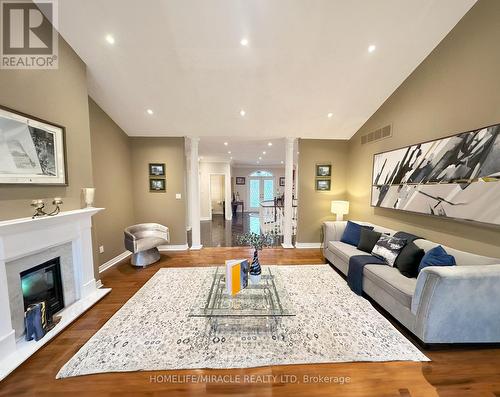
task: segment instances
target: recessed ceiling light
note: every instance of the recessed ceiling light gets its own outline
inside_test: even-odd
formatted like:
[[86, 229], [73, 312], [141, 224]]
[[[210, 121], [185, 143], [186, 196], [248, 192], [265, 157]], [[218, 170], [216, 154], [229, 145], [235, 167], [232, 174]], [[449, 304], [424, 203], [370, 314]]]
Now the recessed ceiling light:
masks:
[[273, 145], [272, 142], [268, 142], [268, 144], [267, 144], [269, 147]]
[[231, 160], [234, 158], [231, 156], [230, 159]]
[[228, 142], [224, 142], [224, 145], [227, 146], [228, 146]]
[[233, 152], [229, 151], [226, 153], [230, 154]]
[[327, 116], [328, 118], [332, 118], [333, 117], [333, 113], [328, 113]]
[[259, 157], [259, 160], [262, 160], [262, 157]]
[[152, 115], [154, 113], [152, 109], [147, 109], [146, 112], [150, 115]]
[[115, 42], [115, 40], [113, 36], [109, 34], [105, 36], [105, 38], [108, 43], [110, 44], [114, 44]]
[[281, 164], [284, 164], [284, 161], [281, 161]]
[[372, 44], [372, 46], [371, 44], [368, 48], [368, 52], [371, 53], [375, 51], [376, 50], [376, 46]]
[[246, 113], [245, 110], [241, 109], [243, 110], [240, 110], [240, 114], [242, 117], [245, 116]]
[[240, 44], [243, 46], [248, 46], [249, 42], [247, 38], [243, 38], [240, 40]]
[[262, 154], [265, 155], [266, 153], [266, 151], [263, 151]]

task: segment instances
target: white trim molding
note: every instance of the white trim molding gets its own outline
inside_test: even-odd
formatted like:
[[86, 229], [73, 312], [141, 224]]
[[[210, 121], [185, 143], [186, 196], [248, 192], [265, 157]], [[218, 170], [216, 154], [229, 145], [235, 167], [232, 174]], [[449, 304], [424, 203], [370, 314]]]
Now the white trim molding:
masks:
[[213, 219], [210, 217], [200, 217], [200, 221], [210, 221]]
[[319, 249], [323, 246], [322, 245], [320, 242], [314, 243], [302, 243], [298, 242], [295, 244], [295, 248], [300, 249]]
[[204, 245], [200, 244], [198, 245], [193, 245], [188, 249], [193, 250], [201, 250], [203, 246]]
[[160, 252], [169, 251], [184, 251], [188, 250], [189, 247], [187, 243], [186, 244], [176, 245], [163, 245], [158, 247], [158, 248]]
[[130, 251], [126, 251], [122, 253], [111, 259], [103, 264], [99, 266], [99, 273], [101, 273], [114, 266], [120, 262], [131, 256], [132, 253]]

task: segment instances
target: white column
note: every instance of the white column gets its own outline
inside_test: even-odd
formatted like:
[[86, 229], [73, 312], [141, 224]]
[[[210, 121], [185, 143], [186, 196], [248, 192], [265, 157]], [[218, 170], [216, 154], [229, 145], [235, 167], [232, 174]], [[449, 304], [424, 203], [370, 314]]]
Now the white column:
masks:
[[200, 206], [199, 183], [199, 157], [198, 153], [199, 137], [189, 137], [190, 145], [190, 168], [189, 181], [190, 205], [192, 242], [191, 249], [194, 250], [202, 249], [200, 234]]
[[225, 219], [227, 220], [231, 220], [232, 218], [232, 213], [231, 202], [232, 198], [231, 191], [231, 166], [228, 162], [225, 166]]
[[285, 177], [284, 200], [284, 214], [283, 229], [284, 239], [282, 244], [283, 248], [293, 248], [292, 241], [292, 230], [293, 192], [293, 170], [294, 146], [295, 138], [288, 137], [286, 138], [285, 159]]
[[190, 184], [189, 180], [190, 180], [191, 165], [190, 152], [190, 142], [189, 138], [185, 138], [185, 145], [186, 167], [185, 183], [186, 189], [185, 194], [187, 206], [186, 211], [187, 215], [186, 224], [186, 229], [191, 231], [191, 210], [192, 202], [191, 204]]

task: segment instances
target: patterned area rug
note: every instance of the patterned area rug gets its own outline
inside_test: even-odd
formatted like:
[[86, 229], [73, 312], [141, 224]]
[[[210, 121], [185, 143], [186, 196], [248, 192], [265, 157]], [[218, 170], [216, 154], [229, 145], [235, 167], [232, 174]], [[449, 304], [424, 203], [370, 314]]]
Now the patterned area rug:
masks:
[[[271, 266], [278, 287], [287, 291], [282, 299], [296, 315], [292, 317], [284, 317], [278, 327], [266, 331], [259, 328], [238, 332], [231, 328], [218, 330], [215, 336], [207, 318], [189, 317], [192, 308], [203, 306], [209, 292], [215, 267], [180, 268], [162, 268], [60, 369], [57, 378], [109, 372], [206, 368], [244, 368], [273, 365], [370, 361], [430, 361], [365, 299], [353, 293], [342, 278], [327, 265], [301, 265], [297, 266]], [[263, 273], [268, 270], [263, 265]]]

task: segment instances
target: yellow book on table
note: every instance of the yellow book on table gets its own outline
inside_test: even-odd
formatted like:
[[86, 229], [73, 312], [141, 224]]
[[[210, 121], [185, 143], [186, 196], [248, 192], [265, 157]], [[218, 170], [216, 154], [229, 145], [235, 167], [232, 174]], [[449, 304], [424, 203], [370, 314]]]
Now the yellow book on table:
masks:
[[226, 266], [226, 292], [231, 295], [235, 295], [243, 289], [247, 287], [248, 283], [248, 275], [249, 263], [245, 258], [240, 260], [229, 260], [225, 262]]

